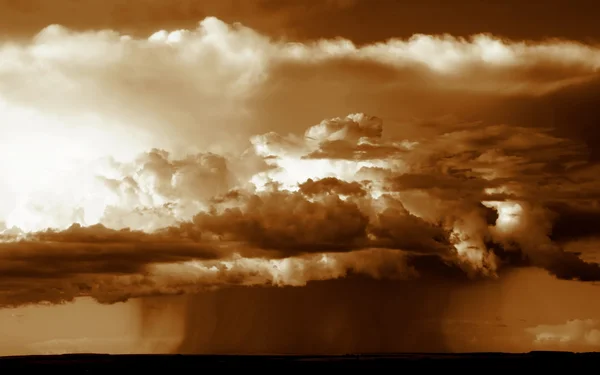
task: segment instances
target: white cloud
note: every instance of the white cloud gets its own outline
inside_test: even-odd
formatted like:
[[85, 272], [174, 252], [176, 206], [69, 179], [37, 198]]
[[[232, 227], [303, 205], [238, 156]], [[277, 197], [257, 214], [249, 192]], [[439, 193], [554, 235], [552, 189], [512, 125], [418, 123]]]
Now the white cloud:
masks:
[[567, 348], [583, 348], [583, 350], [596, 350], [600, 348], [600, 325], [598, 321], [590, 319], [584, 320], [575, 319], [570, 320], [563, 324], [557, 325], [539, 325], [535, 327], [529, 328], [525, 331], [534, 335], [534, 344], [544, 347], [551, 346], [561, 346]]
[[[405, 234], [393, 231], [403, 219], [406, 228], [423, 230], [438, 251], [440, 234], [421, 224], [426, 221], [453, 232], [450, 240], [462, 257], [494, 273], [494, 259], [487, 259], [484, 240], [488, 227], [480, 208], [482, 183], [493, 178], [509, 178], [517, 193], [531, 193], [519, 175], [535, 173], [564, 157], [581, 156], [568, 142], [534, 130], [441, 121], [432, 126], [394, 122], [383, 132], [382, 119], [356, 113], [366, 108], [382, 109], [387, 118], [414, 113], [435, 117], [429, 107], [438, 105], [446, 109], [461, 105], [467, 92], [477, 107], [480, 97], [532, 96], [596, 77], [600, 57], [600, 49], [574, 42], [552, 41], [541, 43], [509, 42], [483, 34], [466, 39], [443, 36], [417, 35], [407, 40], [393, 40], [360, 47], [347, 40], [322, 40], [305, 44], [276, 41], [240, 25], [228, 25], [215, 18], [205, 18], [195, 30], [158, 31], [147, 38], [133, 38], [111, 31], [75, 32], [56, 25], [46, 28], [30, 42], [0, 45], [0, 166], [2, 202], [0, 219], [30, 232], [50, 227], [66, 228], [73, 222], [150, 230], [188, 220], [208, 206], [212, 197], [241, 186], [266, 191], [271, 180], [292, 191], [309, 178], [335, 177], [347, 182], [359, 179], [372, 180], [369, 189], [375, 199], [344, 204], [346, 197], [326, 201], [339, 208], [335, 216], [299, 195], [283, 202], [299, 202], [316, 217], [312, 240], [331, 239], [316, 223], [343, 216], [340, 206], [366, 215], [355, 215], [356, 238], [365, 234], [363, 224], [380, 221], [380, 236], [397, 245]], [[112, 293], [122, 285], [134, 285], [133, 295], [198, 289], [206, 285], [159, 279], [165, 275], [150, 275], [151, 281], [135, 272], [128, 276], [104, 278], [93, 286], [103, 294], [103, 286]], [[259, 274], [248, 272], [245, 262], [234, 263], [248, 279], [230, 279], [235, 272], [223, 276], [219, 283], [278, 283], [280, 276], [269, 271], [270, 260], [253, 266]], [[345, 265], [297, 277], [291, 270], [285, 283], [300, 284], [312, 278], [338, 278], [356, 265]], [[412, 172], [405, 180], [397, 201], [381, 195], [390, 172]], [[503, 215], [497, 224], [512, 230], [511, 222], [525, 223], [537, 208], [525, 206], [523, 215]], [[537, 226], [530, 248], [550, 247], [545, 221]], [[248, 237], [247, 221], [258, 226], [262, 219], [231, 210], [230, 215]], [[482, 178], [469, 191], [465, 175], [455, 179], [450, 173], [467, 167]], [[301, 238], [294, 223], [280, 219], [277, 229], [295, 239]], [[293, 212], [274, 200], [267, 206], [283, 217]], [[342, 236], [347, 229], [340, 220], [331, 226]], [[194, 270], [192, 280], [204, 280], [207, 271]], [[71, 284], [66, 287], [73, 294], [89, 292]], [[288, 261], [308, 270], [303, 258]], [[250, 199], [258, 208], [263, 195]], [[223, 273], [225, 262], [214, 266]], [[411, 129], [414, 139], [405, 140]]]

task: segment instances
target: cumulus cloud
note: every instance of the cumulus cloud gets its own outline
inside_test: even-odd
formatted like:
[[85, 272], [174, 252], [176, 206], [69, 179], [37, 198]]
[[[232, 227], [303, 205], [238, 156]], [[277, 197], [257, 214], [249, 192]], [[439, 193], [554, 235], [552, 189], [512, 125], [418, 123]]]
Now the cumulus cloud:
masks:
[[[153, 229], [175, 223], [174, 219], [184, 219], [192, 216], [203, 208], [202, 203], [217, 195], [226, 193], [230, 188], [236, 185], [235, 177], [229, 169], [228, 161], [222, 156], [210, 153], [189, 155], [182, 159], [173, 160], [170, 154], [163, 150], [154, 149], [137, 158], [134, 162], [124, 163], [112, 162], [111, 173], [99, 177], [119, 204], [111, 204], [109, 211], [104, 211], [105, 217], [104, 222], [112, 227], [137, 228]], [[135, 212], [135, 207], [143, 207], [154, 211], [155, 215], [146, 215], [142, 212]], [[146, 219], [153, 216], [157, 219], [154, 223]]]
[[[376, 278], [455, 277], [456, 273], [471, 276], [496, 276], [503, 267], [530, 265], [544, 268], [561, 279], [599, 280], [599, 264], [584, 262], [577, 254], [565, 252], [550, 236], [556, 214], [550, 205], [562, 186], [553, 180], [563, 178], [552, 171], [564, 172], [585, 159], [578, 146], [542, 133], [525, 130], [510, 133], [502, 127], [468, 127], [428, 139], [403, 144], [402, 153], [391, 152], [387, 158], [377, 147], [390, 151], [399, 142], [382, 137], [382, 120], [361, 114], [324, 121], [306, 130], [304, 137], [269, 134], [251, 138], [251, 165], [262, 156], [264, 163], [246, 183], [231, 176], [227, 158], [212, 154], [192, 155], [178, 161], [162, 150], [152, 150], [129, 164], [109, 163], [117, 177], [98, 177], [114, 199], [104, 210], [98, 224], [30, 232], [5, 232], [2, 246], [3, 304], [68, 301], [78, 296], [92, 296], [106, 304], [134, 297], [192, 292], [228, 285], [305, 285], [308, 281], [334, 279], [354, 274], [364, 274]], [[370, 137], [378, 139], [372, 155], [368, 151], [357, 157], [352, 152], [341, 158], [312, 157], [314, 150], [333, 140], [356, 146]], [[134, 222], [114, 221], [128, 210], [135, 212], [138, 223], [157, 223], [157, 218], [166, 218], [162, 225], [132, 229]], [[531, 182], [536, 175], [553, 186], [546, 197], [538, 187], [535, 197]], [[490, 148], [506, 159], [519, 158], [518, 163], [487, 160], [484, 155]], [[234, 160], [243, 171], [243, 159]], [[528, 177], [523, 177], [521, 168], [528, 168]], [[454, 268], [458, 273], [443, 271], [444, 267]]]
[[[599, 62], [598, 51], [592, 47], [573, 42], [551, 41], [535, 44], [500, 40], [488, 35], [478, 35], [469, 40], [447, 36], [417, 35], [407, 40], [393, 40], [359, 47], [348, 40], [323, 40], [306, 44], [276, 41], [240, 25], [229, 25], [211, 16], [200, 22], [196, 30], [157, 31], [147, 39], [132, 38], [109, 30], [94, 32], [75, 32], [57, 25], [48, 26], [27, 44], [5, 44], [2, 48], [3, 65], [0, 73], [3, 83], [3, 99], [19, 103], [34, 101], [37, 108], [50, 108], [52, 112], [63, 114], [76, 104], [81, 114], [99, 114], [116, 122], [125, 120], [128, 127], [159, 127], [166, 122], [175, 126], [187, 136], [191, 132], [206, 137], [215, 131], [208, 124], [225, 121], [230, 127], [239, 121], [252, 121], [246, 115], [253, 110], [246, 102], [277, 88], [265, 84], [282, 73], [292, 80], [330, 75], [323, 85], [337, 81], [341, 77], [367, 67], [372, 68], [359, 75], [360, 83], [370, 83], [361, 89], [369, 91], [369, 86], [387, 81], [388, 85], [436, 90], [442, 88], [454, 91], [482, 91], [534, 94], [556, 89], [568, 84], [594, 78]], [[202, 128], [202, 133], [197, 132], [198, 123]], [[24, 79], [34, 76], [36, 80]]]
[[[215, 18], [206, 18], [193, 30], [158, 31], [146, 39], [130, 37], [109, 30], [94, 32], [75, 32], [57, 25], [47, 27], [28, 43], [5, 43], [1, 49], [3, 63], [0, 73], [2, 80], [3, 125], [25, 127], [4, 140], [8, 149], [35, 164], [33, 160], [12, 147], [28, 135], [51, 125], [56, 144], [72, 149], [65, 138], [86, 144], [85, 153], [134, 155], [154, 146], [187, 152], [191, 147], [227, 149], [257, 132], [277, 128], [276, 122], [285, 121], [290, 130], [296, 130], [315, 120], [360, 109], [386, 116], [422, 115], [424, 92], [443, 107], [454, 106], [468, 93], [475, 91], [481, 103], [486, 103], [486, 97], [518, 93], [526, 95], [540, 93], [594, 78], [598, 63], [598, 52], [592, 47], [571, 42], [551, 41], [539, 44], [504, 41], [484, 34], [469, 40], [444, 36], [419, 35], [407, 40], [395, 40], [358, 47], [346, 40], [325, 40], [305, 44], [274, 41], [244, 26], [226, 24]], [[48, 148], [49, 158], [42, 164], [60, 162], [65, 155], [53, 148]], [[383, 96], [405, 102], [404, 108], [390, 108]], [[288, 103], [304, 100], [297, 108], [307, 109], [300, 113]], [[327, 107], [312, 105], [326, 99]], [[229, 132], [218, 131], [225, 126]]]
[[579, 350], [588, 351], [596, 349], [600, 346], [600, 331], [598, 328], [598, 321], [590, 319], [585, 320], [575, 319], [570, 320], [563, 324], [555, 325], [540, 325], [526, 329], [526, 332], [534, 336], [534, 344], [546, 349], [558, 349], [566, 347], [575, 348]]
[[406, 254], [393, 250], [367, 249], [349, 253], [321, 253], [296, 256], [272, 257], [264, 251], [248, 249], [234, 244], [207, 244], [179, 239], [169, 239], [169, 235], [132, 233], [128, 231], [113, 231], [102, 227], [90, 228], [75, 227], [59, 233], [54, 232], [35, 235], [37, 239], [1, 244], [2, 260], [0, 283], [0, 306], [13, 306], [34, 303], [60, 303], [69, 302], [78, 297], [90, 296], [102, 303], [114, 303], [137, 297], [198, 292], [228, 285], [257, 286], [303, 286], [310, 281], [335, 279], [354, 274], [365, 275], [377, 279], [403, 280], [418, 277], [419, 273]]
[[[461, 277], [498, 277], [506, 267], [529, 266], [542, 267], [561, 279], [600, 280], [600, 267], [562, 249], [565, 242], [591, 235], [594, 226], [571, 226], [575, 216], [593, 223], [600, 189], [587, 145], [548, 127], [469, 121], [428, 112], [425, 97], [443, 108], [462, 108], [465, 98], [480, 98], [482, 104], [543, 97], [595, 80], [600, 59], [600, 52], [595, 47], [567, 41], [512, 42], [480, 34], [469, 39], [424, 35], [361, 46], [342, 39], [300, 43], [273, 40], [246, 27], [206, 17], [195, 30], [158, 31], [145, 40], [111, 31], [76, 32], [57, 25], [48, 27], [27, 43], [11, 43], [0, 46], [0, 125], [7, 135], [0, 145], [4, 182], [0, 190], [15, 205], [0, 206], [2, 223], [0, 299], [1, 305], [68, 301], [83, 295], [108, 303], [149, 295], [182, 293], [229, 285], [294, 285], [361, 274], [376, 278]], [[382, 117], [355, 111], [356, 106], [382, 110]], [[40, 130], [53, 137], [34, 143]], [[313, 111], [316, 101], [327, 103]]]

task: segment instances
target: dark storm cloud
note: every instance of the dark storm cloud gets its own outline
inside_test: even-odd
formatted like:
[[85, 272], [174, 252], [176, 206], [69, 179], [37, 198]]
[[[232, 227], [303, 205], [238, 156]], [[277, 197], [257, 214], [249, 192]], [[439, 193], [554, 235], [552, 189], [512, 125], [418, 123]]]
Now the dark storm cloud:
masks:
[[556, 241], [567, 241], [571, 240], [598, 236], [598, 228], [600, 228], [600, 207], [575, 205], [566, 203], [556, 203], [549, 206], [556, 216], [552, 230], [551, 238]]
[[[547, 37], [598, 38], [593, 2], [540, 4], [508, 1], [496, 5], [473, 0], [451, 4], [355, 0], [309, 1], [259, 0], [16, 1], [0, 0], [0, 20], [11, 43], [0, 46], [0, 128], [7, 137], [0, 140], [0, 221], [38, 225], [26, 236], [0, 222], [0, 307], [38, 303], [62, 303], [87, 295], [105, 304], [141, 297], [182, 294], [190, 296], [182, 352], [206, 353], [259, 352], [328, 353], [448, 350], [440, 325], [454, 291], [465, 285], [480, 285], [517, 267], [540, 267], [560, 279], [591, 281], [600, 279], [599, 265], [583, 261], [585, 254], [564, 252], [563, 246], [597, 235], [599, 193], [598, 78], [599, 54], [596, 45], [556, 40], [536, 41]], [[110, 174], [99, 173], [101, 225], [69, 225], [87, 220], [95, 206], [80, 203], [98, 191], [73, 179], [65, 200], [45, 195], [5, 219], [4, 202], [18, 202], [8, 192], [29, 186], [17, 178], [69, 164], [51, 157], [64, 151], [65, 145], [75, 145], [100, 157], [126, 149], [141, 156], [131, 162], [109, 161]], [[50, 151], [31, 153], [33, 134], [54, 134], [43, 141]], [[29, 41], [15, 36], [33, 36], [52, 23], [64, 25], [49, 27]], [[60, 132], [49, 120], [57, 117], [66, 130]], [[101, 132], [77, 132], [93, 128], [96, 118]], [[279, 44], [279, 37], [302, 43]], [[47, 224], [68, 229], [43, 230]], [[60, 186], [47, 185], [44, 189], [60, 191]], [[238, 21], [252, 29], [230, 25]]]
[[[343, 277], [355, 273], [384, 278], [402, 277], [495, 274], [494, 258], [506, 253], [502, 266], [530, 265], [541, 267], [562, 278], [589, 280], [597, 278], [597, 267], [561, 250], [561, 241], [591, 235], [593, 226], [577, 225], [577, 230], [564, 223], [577, 221], [575, 203], [593, 205], [599, 195], [593, 152], [597, 69], [600, 54], [595, 46], [566, 41], [512, 42], [484, 34], [469, 38], [423, 35], [360, 46], [346, 40], [324, 40], [308, 43], [282, 43], [243, 27], [207, 17], [195, 30], [154, 33], [150, 40], [126, 37], [113, 30], [81, 33], [58, 26], [49, 27], [28, 43], [3, 44], [0, 95], [12, 134], [18, 134], [21, 124], [34, 127], [24, 137], [46, 128], [31, 121], [18, 110], [32, 108], [41, 113], [72, 114], [74, 108], [100, 116], [102, 124], [117, 124], [114, 139], [124, 146], [150, 133], [149, 150], [130, 163], [109, 162], [110, 173], [99, 178], [112, 197], [99, 219], [106, 227], [129, 228], [125, 231], [96, 227], [33, 233], [27, 241], [4, 243], [8, 275], [32, 269], [33, 274], [7, 280], [3, 291], [17, 303], [48, 301], [69, 300], [78, 295], [91, 295], [108, 303], [137, 296], [191, 292], [226, 285], [303, 285], [311, 281]], [[365, 5], [359, 4], [334, 5], [342, 13]], [[68, 140], [86, 146], [88, 137]], [[277, 4], [252, 3], [266, 9]], [[197, 153], [206, 146], [218, 151]], [[489, 242], [501, 250], [486, 248]], [[48, 285], [39, 280], [53, 278]]]
[[[78, 296], [90, 295], [108, 304], [137, 296], [180, 293], [227, 285], [303, 285], [312, 280], [324, 280], [358, 274], [384, 279], [421, 277], [425, 280], [468, 280], [481, 265], [471, 264], [470, 256], [484, 256], [489, 252], [500, 260], [498, 267], [530, 266], [542, 267], [558, 278], [591, 281], [600, 280], [600, 266], [583, 261], [577, 254], [565, 252], [551, 241], [577, 238], [592, 234], [591, 227], [580, 226], [577, 231], [569, 232], [566, 224], [577, 214], [572, 205], [551, 203], [562, 194], [569, 194], [571, 186], [559, 178], [570, 168], [560, 163], [582, 165], [586, 156], [575, 143], [529, 128], [470, 126], [419, 141], [406, 148], [400, 159], [393, 153], [387, 159], [378, 151], [366, 160], [385, 161], [389, 168], [383, 180], [347, 181], [336, 178], [309, 179], [297, 184], [298, 192], [282, 190], [276, 185], [262, 192], [234, 190], [211, 202], [210, 195], [192, 195], [190, 199], [207, 201], [208, 209], [195, 215], [192, 219], [149, 233], [129, 229], [115, 230], [99, 225], [29, 233], [22, 239], [8, 235], [2, 245], [4, 304], [68, 301]], [[185, 198], [199, 182], [213, 180], [226, 165], [220, 158], [211, 156], [217, 164], [213, 172], [205, 174], [204, 158], [170, 160], [165, 153], [155, 150], [137, 159], [138, 166], [129, 170], [137, 176], [149, 173], [160, 196]], [[381, 139], [381, 121], [374, 117], [353, 115], [345, 119], [326, 120], [306, 131], [305, 145], [274, 136], [253, 139], [254, 146], [276, 163], [280, 155], [307, 147], [320, 147], [334, 137], [354, 146], [369, 136]], [[502, 224], [508, 219], [501, 206], [487, 207], [489, 201], [517, 206], [515, 223]], [[191, 176], [199, 175], [201, 180], [181, 178], [175, 186], [173, 176], [188, 170], [190, 160], [194, 160]], [[482, 242], [468, 244], [474, 252], [466, 257], [454, 245], [474, 239]], [[374, 183], [383, 183], [384, 194], [376, 199], [369, 195]], [[394, 169], [394, 159], [403, 161], [407, 170]], [[585, 181], [578, 167], [573, 178]], [[140, 190], [132, 189], [128, 200], [140, 194]], [[108, 186], [121, 192], [121, 183]], [[266, 170], [267, 175], [279, 172], [276, 168]], [[181, 268], [167, 268], [174, 263], [181, 263]], [[456, 242], [456, 229], [464, 238]], [[318, 260], [323, 253], [332, 260]], [[379, 143], [385, 148], [388, 141], [382, 138]], [[295, 160], [308, 161], [299, 153]], [[485, 157], [493, 149], [495, 158]], [[485, 189], [501, 189], [494, 193]]]
[[347, 196], [354, 196], [363, 197], [368, 194], [361, 184], [355, 181], [351, 182], [342, 181], [332, 177], [328, 177], [323, 179], [315, 180], [309, 179], [299, 185], [299, 191], [308, 196], [316, 195], [324, 193]]
[[262, 197], [256, 196], [251, 197], [242, 211], [238, 208], [228, 209], [216, 214], [202, 213], [194, 217], [194, 223], [199, 227], [220, 235], [232, 235], [234, 240], [245, 240], [261, 248], [276, 249], [292, 252], [298, 251], [303, 252], [315, 251], [320, 252], [361, 248], [360, 242], [365, 240], [368, 222], [368, 218], [363, 214], [355, 203], [341, 201], [337, 196], [326, 198], [320, 202], [311, 202], [299, 194], [273, 193]]
[[596, 77], [588, 82], [567, 87], [552, 93], [539, 97], [532, 98], [519, 96], [509, 99], [500, 101], [486, 111], [489, 121], [496, 121], [525, 126], [550, 128], [560, 136], [576, 139], [588, 145], [588, 152], [592, 161], [597, 162], [600, 157], [598, 150], [600, 143], [600, 133], [596, 126], [600, 118], [600, 80]]
[[[149, 233], [127, 229], [115, 230], [99, 225], [85, 227], [74, 225], [65, 230], [50, 230], [22, 235], [4, 235], [0, 248], [1, 267], [0, 288], [0, 304], [9, 306], [33, 303], [58, 303], [70, 301], [79, 296], [91, 296], [104, 303], [120, 302], [134, 297], [199, 291], [208, 288], [231, 285], [303, 285], [308, 281], [344, 277], [350, 274], [367, 275], [377, 279], [416, 278], [427, 266], [412, 267], [413, 257], [399, 250], [448, 252], [448, 243], [443, 244], [445, 232], [405, 213], [383, 212], [372, 224], [354, 203], [345, 203], [336, 197], [324, 201], [310, 202], [298, 194], [281, 192], [252, 197], [242, 210], [225, 211], [217, 215], [199, 214], [190, 222]], [[377, 236], [377, 240], [367, 240], [367, 229]], [[353, 215], [343, 215], [346, 209], [355, 210]], [[299, 215], [302, 204], [306, 210], [306, 215]], [[214, 235], [231, 237], [215, 239]], [[305, 222], [296, 221], [304, 216]], [[440, 244], [427, 237], [434, 237]]]

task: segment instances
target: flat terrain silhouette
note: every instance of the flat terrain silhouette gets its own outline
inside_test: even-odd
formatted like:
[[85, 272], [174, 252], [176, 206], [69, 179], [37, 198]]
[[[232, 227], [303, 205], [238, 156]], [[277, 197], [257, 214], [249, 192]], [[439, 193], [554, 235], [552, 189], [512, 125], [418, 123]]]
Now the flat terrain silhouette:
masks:
[[542, 352], [531, 352], [521, 354], [487, 353], [437, 354], [350, 354], [342, 356], [281, 356], [265, 355], [261, 356], [247, 355], [120, 355], [94, 354], [76, 354], [0, 357], [0, 370], [46, 370], [71, 371], [79, 373], [105, 373], [112, 370], [161, 371], [184, 371], [214, 368], [299, 369], [303, 370], [318, 369], [393, 369], [466, 368], [521, 369], [526, 368], [547, 369], [567, 368], [571, 371], [600, 363], [600, 353]]

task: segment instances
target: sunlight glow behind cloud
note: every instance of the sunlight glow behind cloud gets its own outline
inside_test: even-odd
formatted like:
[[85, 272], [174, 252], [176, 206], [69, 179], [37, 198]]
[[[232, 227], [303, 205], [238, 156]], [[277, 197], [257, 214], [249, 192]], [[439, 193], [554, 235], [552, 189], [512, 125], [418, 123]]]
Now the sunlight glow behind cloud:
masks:
[[[276, 109], [272, 92], [292, 84], [276, 78], [280, 71], [321, 72], [297, 82], [311, 81], [316, 96], [322, 84], [344, 85], [328, 74], [372, 64], [374, 84], [410, 90], [425, 89], [437, 92], [473, 92], [505, 98], [515, 95], [533, 97], [592, 79], [599, 69], [600, 49], [564, 40], [535, 43], [505, 41], [482, 34], [469, 39], [422, 35], [359, 47], [346, 40], [323, 40], [306, 44], [276, 41], [240, 25], [228, 25], [215, 18], [205, 18], [195, 30], [158, 31], [144, 40], [109, 31], [75, 32], [56, 25], [46, 28], [30, 42], [0, 46], [0, 151], [3, 203], [0, 218], [6, 228], [0, 248], [6, 274], [28, 272], [22, 285], [0, 296], [0, 304], [67, 301], [86, 294], [108, 303], [146, 295], [180, 293], [227, 285], [305, 285], [308, 281], [339, 278], [355, 272], [377, 278], [417, 278], [428, 270], [415, 266], [417, 259], [435, 258], [442, 267], [455, 267], [471, 277], [495, 276], [507, 262], [492, 247], [508, 248], [515, 242], [531, 263], [563, 278], [600, 279], [600, 268], [564, 252], [549, 236], [552, 219], [544, 204], [573, 191], [551, 179], [586, 164], [585, 154], [577, 143], [542, 130], [496, 125], [453, 123], [431, 127], [412, 139], [384, 134], [384, 119], [354, 111], [305, 124], [304, 133], [290, 130], [285, 122], [275, 129], [262, 128]], [[526, 174], [550, 179], [557, 191], [538, 196]], [[33, 265], [63, 257], [60, 270], [39, 270]], [[288, 118], [309, 110], [294, 96]], [[105, 257], [124, 261], [114, 267]], [[90, 270], [75, 271], [79, 264], [90, 266]], [[52, 282], [42, 284], [47, 271]], [[29, 272], [20, 266], [30, 261]]]

